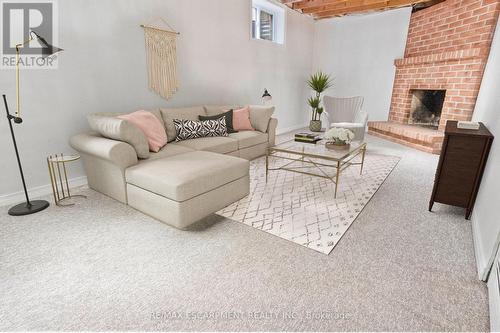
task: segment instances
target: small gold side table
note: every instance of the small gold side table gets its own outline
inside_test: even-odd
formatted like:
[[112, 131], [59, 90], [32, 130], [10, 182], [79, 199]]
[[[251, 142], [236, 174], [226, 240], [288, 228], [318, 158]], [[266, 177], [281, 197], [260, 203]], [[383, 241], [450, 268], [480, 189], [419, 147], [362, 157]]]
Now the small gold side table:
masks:
[[62, 203], [62, 201], [75, 197], [79, 197], [88, 198], [84, 195], [71, 195], [67, 176], [66, 163], [72, 162], [80, 159], [80, 155], [68, 155], [66, 156], [62, 154], [51, 155], [47, 157], [47, 161], [49, 173], [51, 181], [55, 203], [58, 206], [73, 206], [75, 203]]

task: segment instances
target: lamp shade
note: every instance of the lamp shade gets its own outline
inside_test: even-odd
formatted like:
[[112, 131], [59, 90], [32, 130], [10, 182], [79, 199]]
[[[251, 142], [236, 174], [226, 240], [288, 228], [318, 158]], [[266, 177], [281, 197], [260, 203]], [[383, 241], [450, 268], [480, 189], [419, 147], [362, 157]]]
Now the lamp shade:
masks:
[[43, 37], [39, 36], [36, 32], [32, 31], [32, 32], [36, 37], [36, 38], [40, 43], [42, 46], [42, 58], [45, 58], [50, 56], [58, 52], [63, 51], [63, 49], [59, 48], [48, 43]]
[[266, 88], [262, 96], [263, 101], [269, 101], [273, 98], [272, 97], [268, 91]]

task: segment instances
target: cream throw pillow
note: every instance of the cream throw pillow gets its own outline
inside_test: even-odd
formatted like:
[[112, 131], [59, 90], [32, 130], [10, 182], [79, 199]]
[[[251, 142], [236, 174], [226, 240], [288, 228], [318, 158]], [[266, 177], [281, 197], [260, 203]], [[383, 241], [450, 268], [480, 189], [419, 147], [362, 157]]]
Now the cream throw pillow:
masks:
[[200, 115], [206, 115], [203, 106], [194, 106], [196, 107], [174, 108], [160, 108], [161, 113], [166, 131], [168, 142], [175, 140], [176, 136], [176, 129], [174, 123], [174, 119], [185, 120], [189, 120], [198, 121]]
[[207, 106], [203, 106], [207, 116], [212, 116], [221, 114], [230, 110], [235, 110], [243, 108], [241, 107], [243, 106], [233, 105], [205, 105]]
[[270, 119], [273, 114], [275, 110], [275, 106], [268, 106], [250, 105], [250, 121], [254, 129], [261, 132], [266, 133]]
[[126, 142], [133, 146], [136, 151], [138, 157], [144, 159], [150, 156], [148, 141], [143, 131], [131, 123], [125, 120], [115, 117], [122, 114], [116, 113], [97, 113], [88, 115], [87, 118], [90, 128], [104, 137], [115, 140]]

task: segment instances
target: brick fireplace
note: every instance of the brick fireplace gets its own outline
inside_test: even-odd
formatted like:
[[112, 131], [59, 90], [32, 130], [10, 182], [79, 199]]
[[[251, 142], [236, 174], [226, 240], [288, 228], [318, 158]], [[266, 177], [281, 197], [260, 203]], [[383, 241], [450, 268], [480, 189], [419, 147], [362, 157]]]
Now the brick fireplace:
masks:
[[[429, 152], [439, 153], [442, 141], [444, 128], [447, 120], [471, 120], [488, 55], [500, 8], [500, 0], [448, 0], [428, 8], [412, 13], [404, 58], [395, 60], [396, 72], [388, 122], [369, 122], [369, 132], [373, 134]], [[410, 124], [412, 120], [410, 113], [415, 90], [444, 91], [445, 97], [443, 102], [437, 129]]]

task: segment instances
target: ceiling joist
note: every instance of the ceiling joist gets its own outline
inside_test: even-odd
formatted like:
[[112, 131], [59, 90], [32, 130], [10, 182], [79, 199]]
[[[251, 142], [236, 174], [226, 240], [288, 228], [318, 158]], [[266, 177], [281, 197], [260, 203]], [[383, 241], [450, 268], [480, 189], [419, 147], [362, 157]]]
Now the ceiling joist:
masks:
[[321, 19], [347, 15], [352, 14], [384, 10], [403, 7], [426, 3], [437, 2], [434, 0], [280, 0], [285, 4], [291, 8], [305, 14], [308, 14], [312, 16], [316, 19]]

